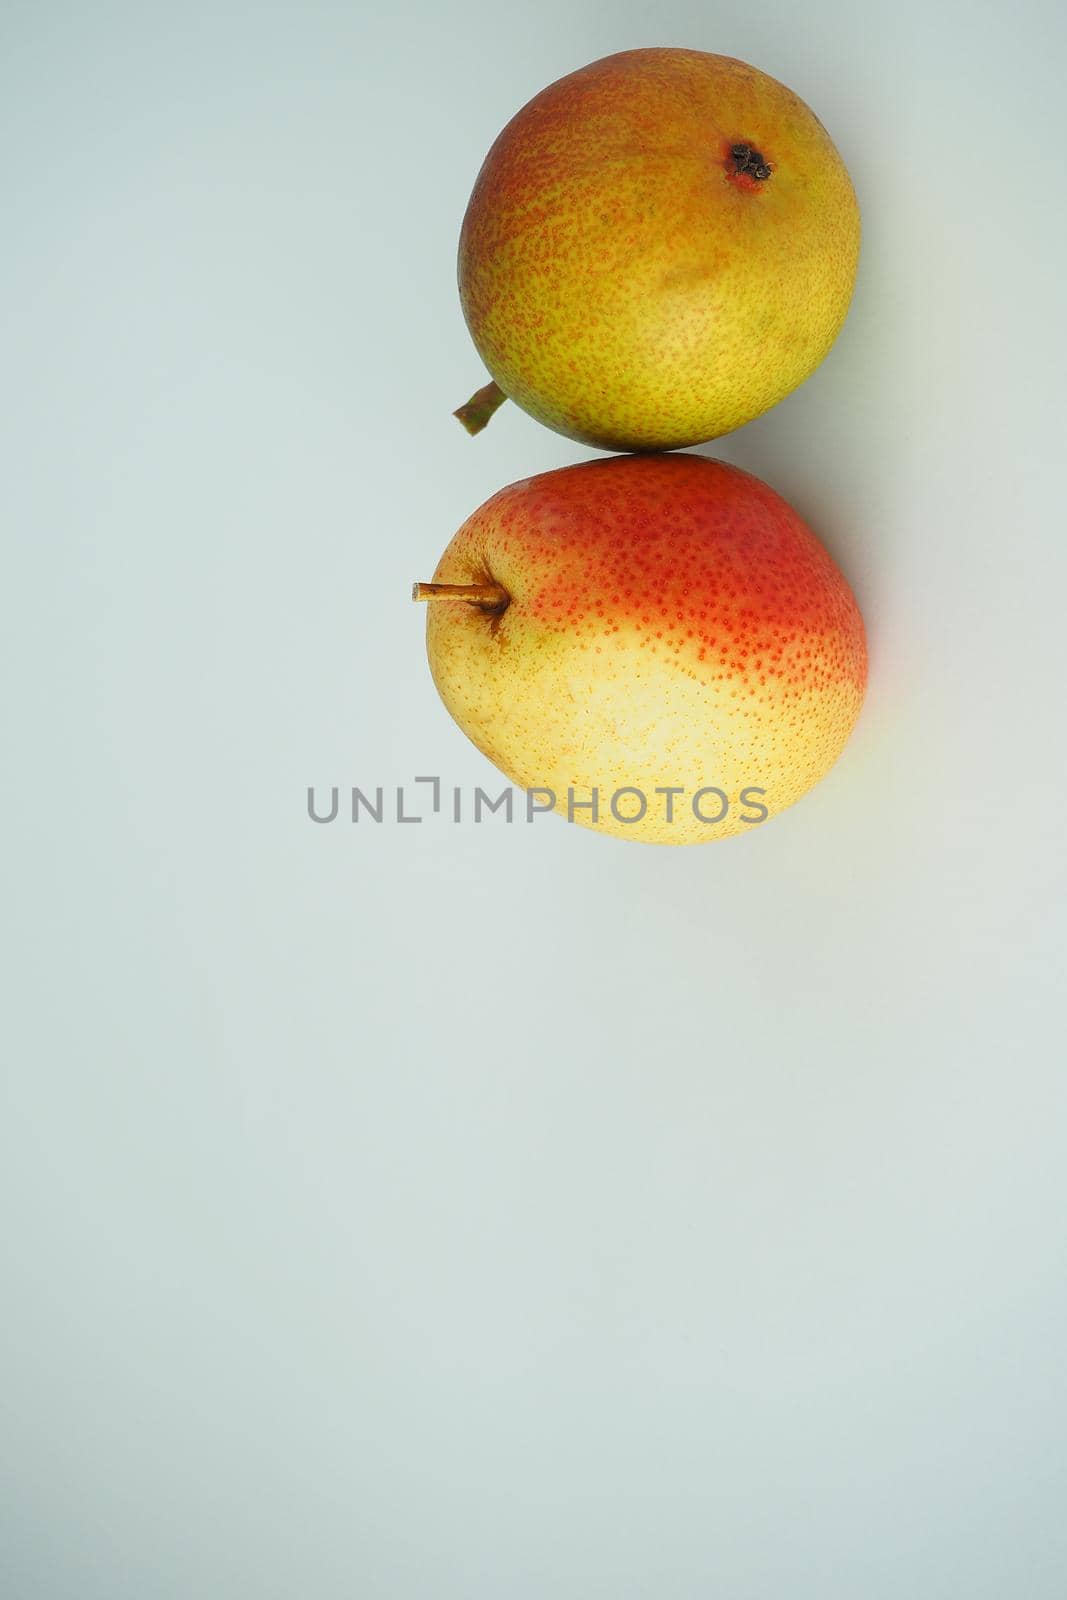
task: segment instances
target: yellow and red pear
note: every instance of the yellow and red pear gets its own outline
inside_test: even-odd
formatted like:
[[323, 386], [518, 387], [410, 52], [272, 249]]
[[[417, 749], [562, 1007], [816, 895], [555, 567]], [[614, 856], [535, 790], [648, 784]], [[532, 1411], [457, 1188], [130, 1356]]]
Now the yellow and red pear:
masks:
[[[863, 621], [849, 585], [824, 547], [787, 502], [759, 480], [731, 466], [694, 455], [625, 455], [548, 472], [500, 490], [462, 525], [439, 561], [433, 583], [415, 586], [428, 605], [427, 646], [432, 675], [446, 707], [469, 738], [520, 788], [551, 790], [558, 810], [601, 831], [648, 842], [684, 844], [728, 836], [784, 809], [811, 788], [838, 758], [859, 713], [867, 677]], [[725, 800], [706, 798], [694, 808], [693, 797], [708, 788], [720, 790]]]
[[718, 437], [768, 410], [803, 381], [826, 356], [845, 318], [854, 284], [860, 241], [860, 217], [849, 173], [821, 122], [796, 94], [763, 72], [732, 58], [686, 49], [640, 49], [609, 56], [563, 78], [534, 97], [499, 134], [478, 175], [462, 227], [458, 265], [461, 302], [472, 337], [494, 381], [456, 414], [476, 432], [506, 396], [549, 427], [576, 440], [611, 450], [664, 450]]

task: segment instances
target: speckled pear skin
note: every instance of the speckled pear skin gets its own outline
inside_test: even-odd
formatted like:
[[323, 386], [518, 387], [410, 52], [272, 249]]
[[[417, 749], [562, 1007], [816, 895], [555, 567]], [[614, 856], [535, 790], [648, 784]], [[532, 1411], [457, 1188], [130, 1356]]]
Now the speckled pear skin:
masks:
[[[508, 396], [549, 428], [588, 444], [615, 451], [668, 449], [719, 437], [763, 413], [802, 383], [827, 354], [845, 319], [856, 275], [860, 238], [859, 210], [849, 174], [821, 122], [791, 90], [742, 61], [686, 49], [640, 49], [607, 57], [561, 79], [534, 97], [500, 133], [477, 178], [461, 230], [458, 269], [462, 307], [475, 344], [494, 379]], [[766, 177], [756, 178], [732, 152], [740, 144], [759, 154]]]
[[[576, 808], [572, 820], [624, 838], [679, 845], [727, 837], [761, 824], [743, 821], [742, 788], [764, 788], [760, 803], [771, 817], [804, 795], [836, 761], [859, 714], [867, 678], [863, 620], [848, 584], [824, 547], [787, 503], [757, 478], [703, 456], [624, 455], [559, 469], [514, 484], [490, 498], [456, 533], [437, 566], [434, 582], [503, 585], [511, 601], [499, 616], [459, 599], [433, 599], [427, 611], [427, 650], [434, 681], [448, 711], [477, 747], [520, 788], [548, 787], [565, 815], [569, 788], [578, 803], [598, 790], [598, 817]], [[701, 823], [691, 811], [691, 796], [706, 785], [723, 789], [731, 806], [721, 824]], [[627, 785], [648, 796], [647, 814], [638, 822], [621, 822], [610, 813], [610, 796]], [[686, 790], [668, 823], [666, 785]], [[700, 809], [715, 816], [721, 803], [707, 799]], [[619, 810], [638, 810], [637, 799], [619, 802]]]

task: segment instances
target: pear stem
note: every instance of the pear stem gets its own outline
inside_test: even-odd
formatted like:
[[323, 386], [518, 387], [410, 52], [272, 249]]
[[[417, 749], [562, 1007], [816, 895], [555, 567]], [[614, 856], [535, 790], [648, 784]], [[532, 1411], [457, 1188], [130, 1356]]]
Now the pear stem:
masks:
[[429, 582], [415, 582], [412, 588], [412, 600], [419, 601], [440, 598], [462, 600], [486, 610], [503, 611], [511, 600], [509, 594], [502, 586], [493, 583], [479, 584], [456, 584]]
[[484, 429], [498, 408], [503, 404], [507, 396], [494, 380], [478, 390], [464, 405], [453, 413], [471, 436], [475, 435]]

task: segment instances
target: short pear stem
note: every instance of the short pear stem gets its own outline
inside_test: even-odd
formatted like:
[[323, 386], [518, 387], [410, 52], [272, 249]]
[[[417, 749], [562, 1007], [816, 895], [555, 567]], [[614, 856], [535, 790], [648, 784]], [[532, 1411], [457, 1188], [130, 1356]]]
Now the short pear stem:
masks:
[[495, 381], [491, 382], [481, 388], [463, 405], [453, 413], [472, 437], [483, 430], [499, 407], [508, 397]]
[[479, 584], [456, 584], [429, 582], [415, 582], [412, 588], [412, 600], [419, 601], [440, 598], [462, 600], [486, 610], [503, 611], [511, 600], [509, 594], [502, 586], [493, 583]]

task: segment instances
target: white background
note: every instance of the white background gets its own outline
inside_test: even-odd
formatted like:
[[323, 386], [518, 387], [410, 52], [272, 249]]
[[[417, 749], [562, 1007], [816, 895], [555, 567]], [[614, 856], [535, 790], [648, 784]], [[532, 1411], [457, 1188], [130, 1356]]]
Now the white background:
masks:
[[[424, 1600], [1007, 1600], [1059, 1600], [1067, 1587], [1064, 1336], [1063, 761], [1064, 20], [1055, 5], [595, 3], [299, 4], [9, 4], [0, 18], [6, 665], [7, 716], [3, 1380], [0, 1573], [11, 1600]], [[466, 516], [503, 483], [589, 455], [507, 406], [475, 441], [449, 415], [483, 377], [457, 308], [453, 252], [470, 184], [499, 126], [543, 84], [600, 54], [650, 43], [741, 55], [789, 83], [826, 122], [855, 178], [865, 247], [852, 315], [823, 369], [771, 415], [711, 449], [767, 478], [819, 531], [853, 583], [869, 625], [872, 686], [841, 764], [798, 808], [732, 842], [670, 851], [602, 838], [560, 822], [315, 827], [304, 813], [307, 785], [497, 784], [436, 700], [409, 591]]]

